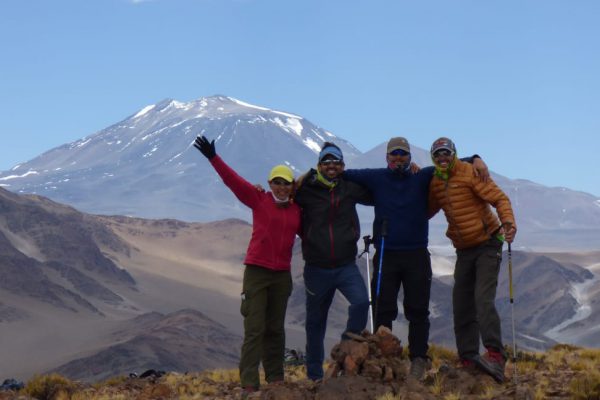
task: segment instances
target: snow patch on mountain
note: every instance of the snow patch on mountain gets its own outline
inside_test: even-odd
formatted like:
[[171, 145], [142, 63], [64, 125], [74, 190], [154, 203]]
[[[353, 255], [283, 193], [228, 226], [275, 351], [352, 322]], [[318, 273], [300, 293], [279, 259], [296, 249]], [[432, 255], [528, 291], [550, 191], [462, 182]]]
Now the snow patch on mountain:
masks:
[[143, 155], [144, 159], [145, 158], [152, 156], [154, 152], [156, 152], [158, 150], [158, 146], [154, 146], [151, 150]]
[[30, 175], [37, 175], [39, 174], [37, 171], [31, 170], [21, 175], [11, 175], [4, 177], [0, 178], [0, 181], [15, 179], [22, 178], [26, 177]]
[[307, 138], [303, 140], [303, 143], [309, 148], [316, 153], [319, 153], [321, 149], [321, 146], [311, 138], [309, 137], [307, 137]]
[[[313, 129], [310, 131], [320, 139], [324, 141], [324, 142], [327, 141], [323, 136], [321, 136], [319, 132], [314, 129]], [[332, 136], [331, 133], [330, 136]]]
[[303, 127], [299, 120], [295, 118], [288, 118], [286, 122], [286, 126], [293, 131], [299, 136], [301, 136], [303, 129]]
[[174, 108], [187, 110], [193, 107], [193, 104], [181, 102], [174, 100], [171, 103]]
[[261, 123], [268, 122], [266, 121], [268, 120], [261, 116], [258, 116], [252, 119], [247, 121], [248, 123], [253, 124], [257, 123]]
[[235, 103], [242, 106], [250, 108], [257, 109], [263, 111], [269, 111], [289, 118], [298, 119], [298, 120], [303, 119], [301, 116], [295, 115], [293, 114], [280, 111], [273, 110], [268, 108], [258, 106], [248, 103], [242, 101], [231, 97], [226, 97], [226, 98]]
[[157, 106], [153, 104], [151, 105], [149, 105], [141, 109], [133, 118], [138, 118], [146, 114], [154, 108]]
[[271, 111], [271, 112], [285, 116], [290, 118], [299, 119], [304, 119], [300, 116], [296, 115], [280, 111], [272, 110]]
[[563, 337], [563, 335], [560, 331], [564, 328], [574, 323], [588, 318], [592, 312], [592, 304], [593, 296], [590, 290], [600, 281], [600, 277], [597, 276], [584, 282], [572, 285], [571, 288], [570, 293], [579, 305], [575, 311], [575, 315], [569, 319], [564, 321], [551, 329], [545, 332], [544, 335], [552, 339], [559, 341], [567, 341], [568, 337]]
[[252, 108], [264, 111], [270, 111], [270, 109], [263, 107], [258, 106], [248, 103], [242, 101], [231, 97], [227, 97], [229, 100], [237, 104], [245, 107]]
[[298, 172], [301, 170], [299, 169], [294, 165], [288, 161], [284, 161], [284, 164], [294, 171]]
[[193, 107], [193, 103], [188, 103], [180, 102], [175, 100], [171, 100], [166, 107], [162, 108], [159, 112], [162, 113], [166, 112], [172, 109], [173, 108], [186, 111], [192, 108]]
[[84, 146], [89, 143], [92, 139], [90, 138], [85, 138], [81, 140], [80, 141], [74, 142], [71, 148], [77, 147], [79, 148]]
[[164, 131], [172, 129], [186, 122], [188, 122], [184, 120], [168, 126], [159, 129], [149, 133], [145, 135], [140, 140], [144, 141], [149, 138], [158, 135]]
[[[168, 163], [170, 163], [174, 161], [176, 159], [180, 157], [183, 153], [184, 152], [181, 152], [177, 154], [168, 160]], [[180, 173], [181, 173], [181, 171], [177, 172]], [[190, 145], [191, 147], [191, 144]], [[187, 148], [186, 149], [187, 151]]]
[[271, 121], [280, 127], [288, 132], [294, 133], [299, 136], [302, 136], [303, 127], [299, 120], [294, 118], [287, 118], [284, 123], [280, 118], [276, 117], [271, 120]]
[[517, 333], [518, 335], [519, 336], [529, 340], [541, 343], [545, 343], [545, 341], [538, 338], [533, 337], [522, 333]]

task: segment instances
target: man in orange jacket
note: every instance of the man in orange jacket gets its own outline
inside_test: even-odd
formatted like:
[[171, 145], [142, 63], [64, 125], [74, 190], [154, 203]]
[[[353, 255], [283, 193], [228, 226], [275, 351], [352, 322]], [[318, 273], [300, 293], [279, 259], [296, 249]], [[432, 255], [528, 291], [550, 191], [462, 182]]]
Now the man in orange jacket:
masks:
[[[472, 165], [458, 159], [454, 143], [448, 138], [443, 137], [436, 140], [431, 147], [431, 155], [435, 168], [434, 176], [430, 185], [429, 204], [431, 217], [443, 208], [448, 224], [447, 234], [456, 249], [457, 258], [454, 273], [453, 306], [454, 328], [459, 357], [464, 366], [476, 365], [501, 383], [504, 379], [504, 369], [506, 358], [502, 343], [500, 319], [495, 306], [495, 298], [501, 260], [503, 241], [512, 242], [516, 233], [516, 225], [510, 200], [490, 178], [485, 182], [474, 177]], [[483, 356], [479, 355], [480, 337], [487, 351]], [[498, 217], [492, 212], [490, 205], [496, 209]]]

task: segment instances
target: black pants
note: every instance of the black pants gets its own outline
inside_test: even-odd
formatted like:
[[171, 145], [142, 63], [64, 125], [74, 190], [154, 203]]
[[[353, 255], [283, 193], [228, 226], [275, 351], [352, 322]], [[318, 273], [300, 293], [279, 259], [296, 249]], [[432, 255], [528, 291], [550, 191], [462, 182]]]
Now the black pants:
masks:
[[484, 346], [499, 351], [503, 350], [500, 319], [495, 306], [495, 299], [502, 254], [502, 243], [493, 238], [479, 246], [462, 250], [457, 250], [457, 259], [454, 275], [453, 302], [454, 328], [458, 353], [460, 358], [467, 359], [479, 353], [480, 343], [480, 336]]
[[429, 319], [429, 306], [432, 272], [429, 251], [425, 248], [416, 250], [398, 251], [389, 251], [384, 249], [383, 265], [378, 299], [377, 296], [377, 288], [380, 254], [379, 248], [375, 253], [373, 262], [374, 268], [371, 284], [374, 310], [375, 314], [375, 329], [382, 325], [392, 329], [392, 322], [397, 318], [398, 312], [397, 300], [401, 284], [404, 292], [403, 306], [405, 316], [409, 323], [408, 339], [410, 359], [427, 356], [430, 324]]

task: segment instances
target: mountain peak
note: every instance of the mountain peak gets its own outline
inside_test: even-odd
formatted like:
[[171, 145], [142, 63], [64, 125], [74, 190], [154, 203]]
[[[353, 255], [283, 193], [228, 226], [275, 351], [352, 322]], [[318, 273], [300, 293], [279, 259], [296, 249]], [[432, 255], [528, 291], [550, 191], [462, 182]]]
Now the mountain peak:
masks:
[[302, 121], [304, 118], [298, 115], [282, 111], [275, 110], [253, 104], [228, 96], [217, 94], [210, 96], [201, 98], [188, 102], [182, 102], [171, 98], [167, 98], [155, 104], [151, 104], [143, 107], [136, 113], [132, 115], [129, 119], [138, 120], [156, 113], [163, 113], [172, 111], [185, 113], [189, 111], [190, 115], [187, 117], [196, 118], [203, 116], [217, 118], [227, 115], [233, 115], [237, 114], [246, 115], [260, 115], [266, 117], [269, 115], [276, 114], [275, 119], [279, 119], [286, 118], [286, 121], [281, 121], [282, 125], [291, 124], [297, 125], [299, 124], [288, 120]]

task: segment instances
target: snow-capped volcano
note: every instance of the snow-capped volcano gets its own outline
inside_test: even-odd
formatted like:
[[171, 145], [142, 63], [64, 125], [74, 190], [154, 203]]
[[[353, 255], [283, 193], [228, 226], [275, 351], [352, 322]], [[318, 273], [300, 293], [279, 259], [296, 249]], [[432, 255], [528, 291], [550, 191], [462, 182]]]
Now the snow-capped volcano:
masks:
[[186, 220], [210, 220], [235, 217], [247, 217], [248, 213], [223, 186], [207, 161], [192, 145], [196, 135], [201, 134], [215, 140], [217, 151], [238, 173], [252, 182], [264, 184], [269, 171], [275, 164], [288, 164], [298, 175], [315, 164], [319, 149], [325, 141], [333, 141], [341, 147], [347, 160], [361, 153], [348, 142], [296, 115], [249, 104], [226, 96], [210, 96], [186, 103], [168, 99], [141, 109], [122, 121], [85, 138], [53, 149], [0, 175], [0, 185], [16, 192], [41, 194], [88, 212], [131, 215], [158, 218], [176, 218]]
[[[0, 174], [0, 185], [13, 192], [40, 194], [90, 213], [131, 215], [148, 218], [173, 218], [189, 221], [211, 221], [235, 217], [250, 220], [250, 211], [239, 202], [223, 184], [208, 162], [193, 146], [195, 136], [202, 134], [215, 141], [218, 154], [242, 176], [251, 182], [266, 185], [267, 174], [274, 165], [287, 164], [299, 175], [316, 164], [318, 152], [324, 141], [333, 141], [343, 149], [347, 168], [385, 167], [386, 143], [381, 143], [363, 154], [348, 142], [317, 126], [297, 114], [272, 110], [229, 97], [217, 95], [187, 102], [168, 99], [139, 109], [122, 121], [77, 141], [52, 149], [33, 159]], [[519, 228], [518, 247], [542, 250], [567, 249], [597, 250], [600, 236], [600, 203], [596, 196], [563, 188], [552, 188], [532, 182], [493, 174], [494, 179], [511, 199]], [[442, 214], [430, 222], [430, 244], [449, 245], [444, 234], [447, 224]], [[372, 208], [361, 208], [359, 212], [364, 233], [371, 232]], [[423, 167], [431, 162], [428, 151], [413, 146], [413, 159]]]

